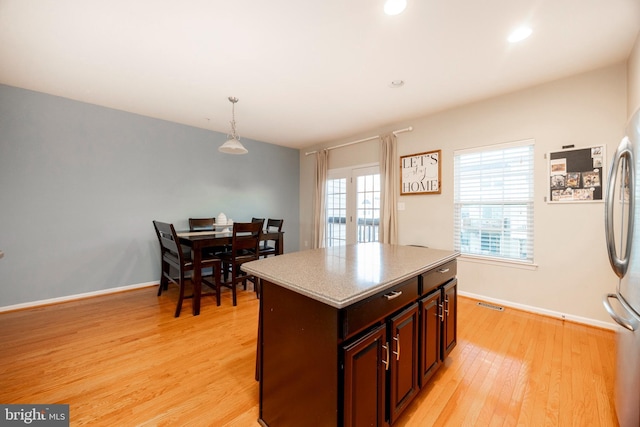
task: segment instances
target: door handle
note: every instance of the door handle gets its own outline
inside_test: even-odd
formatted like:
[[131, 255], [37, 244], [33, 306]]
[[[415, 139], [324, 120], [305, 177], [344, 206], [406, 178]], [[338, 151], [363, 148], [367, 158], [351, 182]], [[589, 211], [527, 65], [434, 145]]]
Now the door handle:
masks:
[[449, 317], [449, 300], [448, 296], [445, 296], [445, 303], [446, 307], [444, 311], [445, 311], [447, 317]]
[[617, 294], [606, 294], [603, 298], [603, 304], [606, 310], [609, 314], [618, 324], [631, 331], [637, 331], [640, 321], [632, 315], [632, 317], [628, 318], [620, 316], [613, 308], [610, 303], [609, 299], [613, 298], [619, 301], [619, 302], [628, 313], [631, 314], [630, 309], [627, 304], [624, 300], [619, 298]]
[[[628, 268], [631, 249], [633, 238], [633, 229], [635, 206], [635, 170], [634, 155], [631, 143], [628, 137], [624, 137], [618, 147], [609, 171], [605, 200], [605, 232], [608, 256], [612, 268], [617, 276], [621, 278], [625, 275]], [[618, 254], [615, 240], [613, 219], [615, 200], [615, 189], [620, 165], [624, 165], [622, 171], [628, 171], [629, 175], [628, 184], [629, 199], [628, 200], [628, 218], [626, 242], [624, 252]]]
[[444, 322], [444, 316], [443, 311], [444, 309], [443, 304], [438, 304], [438, 315], [440, 318], [441, 322]]
[[396, 360], [399, 360], [400, 358], [400, 341], [399, 334], [397, 334], [393, 339], [396, 343], [396, 347], [397, 351], [395, 351], [392, 353], [396, 355]]
[[382, 345], [382, 347], [385, 351], [386, 349], [386, 360], [384, 359], [383, 358], [382, 362], [385, 366], [385, 370], [389, 371], [389, 346], [388, 341], [386, 344]]
[[391, 293], [387, 294], [384, 295], [384, 296], [387, 300], [391, 300], [396, 298], [400, 296], [402, 293], [402, 291], [392, 291]]

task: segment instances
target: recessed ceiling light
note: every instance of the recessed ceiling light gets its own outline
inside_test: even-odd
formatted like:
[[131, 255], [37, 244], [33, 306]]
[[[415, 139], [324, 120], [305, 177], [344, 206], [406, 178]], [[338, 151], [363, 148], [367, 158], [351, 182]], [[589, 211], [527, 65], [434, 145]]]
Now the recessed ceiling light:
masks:
[[402, 80], [394, 80], [390, 82], [389, 87], [394, 88], [399, 88], [401, 87], [406, 83]]
[[405, 10], [407, 4], [406, 0], [386, 0], [384, 6], [384, 13], [391, 16], [399, 14]]
[[523, 40], [529, 37], [532, 33], [532, 29], [529, 27], [524, 26], [518, 28], [509, 35], [508, 40], [511, 43], [515, 43]]

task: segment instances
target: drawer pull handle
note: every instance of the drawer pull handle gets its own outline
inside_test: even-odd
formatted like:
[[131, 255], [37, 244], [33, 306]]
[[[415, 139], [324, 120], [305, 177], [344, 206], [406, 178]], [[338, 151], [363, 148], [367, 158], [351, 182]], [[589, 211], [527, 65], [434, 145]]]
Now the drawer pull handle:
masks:
[[402, 293], [402, 291], [393, 291], [389, 294], [385, 294], [384, 296], [387, 300], [391, 300], [396, 298], [400, 296]]
[[384, 358], [382, 361], [384, 365], [385, 363], [385, 370], [389, 370], [389, 347], [387, 342], [386, 345], [382, 345], [382, 348], [386, 350], [386, 361]]
[[450, 269], [448, 268], [444, 268], [437, 271], [442, 274], [449, 272]]
[[396, 341], [396, 345], [397, 351], [395, 351], [392, 353], [396, 355], [396, 360], [399, 360], [400, 358], [400, 341], [399, 334], [392, 338]]

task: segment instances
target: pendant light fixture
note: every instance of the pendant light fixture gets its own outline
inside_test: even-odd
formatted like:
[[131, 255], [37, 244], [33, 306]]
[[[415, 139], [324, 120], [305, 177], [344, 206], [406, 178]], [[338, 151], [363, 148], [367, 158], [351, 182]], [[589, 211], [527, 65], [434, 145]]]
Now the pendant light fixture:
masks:
[[235, 104], [239, 100], [235, 97], [228, 97], [229, 100], [232, 104], [232, 115], [231, 128], [232, 132], [228, 139], [218, 150], [221, 152], [229, 154], [246, 154], [248, 151], [241, 143], [236, 133], [235, 116], [235, 109], [234, 111]]
[[403, 12], [406, 8], [407, 4], [406, 0], [386, 0], [384, 6], [384, 10], [385, 14], [392, 16], [397, 15]]

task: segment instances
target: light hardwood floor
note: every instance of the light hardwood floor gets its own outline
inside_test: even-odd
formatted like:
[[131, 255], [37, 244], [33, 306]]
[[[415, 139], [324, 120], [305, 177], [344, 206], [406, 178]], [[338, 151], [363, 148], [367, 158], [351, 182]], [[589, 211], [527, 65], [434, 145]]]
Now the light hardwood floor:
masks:
[[[71, 426], [258, 426], [258, 384], [254, 379], [258, 303], [253, 292], [239, 292], [238, 307], [232, 307], [229, 294], [223, 295], [222, 306], [216, 307], [213, 297], [204, 297], [200, 316], [191, 316], [191, 300], [186, 301], [180, 318], [174, 319], [175, 288], [158, 298], [155, 287], [55, 305], [0, 314], [0, 403], [70, 403]], [[398, 421], [397, 426], [616, 426], [613, 401], [614, 332], [608, 331], [510, 309], [500, 312], [477, 306], [475, 300], [459, 297], [458, 344], [444, 365]]]

